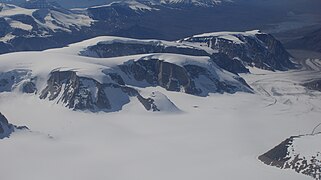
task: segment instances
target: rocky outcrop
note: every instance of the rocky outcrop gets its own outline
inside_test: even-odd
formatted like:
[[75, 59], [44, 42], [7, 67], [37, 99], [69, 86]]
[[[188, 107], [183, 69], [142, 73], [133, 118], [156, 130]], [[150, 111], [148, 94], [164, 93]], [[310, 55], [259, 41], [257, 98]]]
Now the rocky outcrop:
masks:
[[140, 95], [137, 96], [138, 100], [142, 103], [146, 110], [156, 112], [160, 112], [158, 111], [164, 112], [168, 112], [166, 113], [173, 112], [181, 112], [181, 110], [172, 102], [170, 100], [167, 96], [160, 92], [156, 91], [154, 92], [153, 92], [146, 98], [144, 98]]
[[171, 42], [161, 41], [132, 40], [128, 42], [124, 41], [120, 42], [115, 41], [100, 42], [95, 45], [91, 46], [84, 50], [80, 52], [80, 55], [92, 57], [105, 58], [124, 56], [141, 54], [158, 53], [170, 53], [186, 55], [197, 56], [210, 56], [215, 63], [222, 68], [230, 72], [235, 73], [248, 73], [249, 71], [244, 65], [241, 60], [236, 58], [232, 59], [224, 53], [217, 53], [214, 51], [206, 51], [209, 49], [203, 49], [195, 44], [194, 46], [191, 44], [183, 44]]
[[302, 85], [304, 86], [311, 90], [314, 90], [321, 91], [321, 80], [319, 80], [321, 79], [317, 80], [305, 83]]
[[93, 57], [105, 58], [114, 57], [133, 55], [141, 54], [158, 53], [169, 53], [189, 55], [196, 56], [206, 56], [210, 54], [200, 48], [198, 49], [194, 47], [190, 47], [186, 46], [181, 48], [178, 43], [177, 46], [173, 45], [170, 46], [167, 44], [162, 43], [162, 41], [144, 41], [136, 40], [127, 42], [126, 41], [120, 42], [115, 41], [107, 42], [101, 42], [87, 48], [85, 51], [81, 52], [81, 55]]
[[299, 173], [313, 177], [314, 179], [321, 180], [321, 161], [320, 156], [321, 158], [320, 140], [321, 134], [314, 134], [316, 135], [294, 136], [287, 139], [263, 155], [259, 156], [259, 160], [268, 165], [277, 167], [281, 169], [291, 169], [298, 173]]
[[17, 90], [23, 93], [36, 93], [37, 91], [35, 84], [36, 79], [33, 77], [32, 76], [31, 71], [22, 69], [18, 70], [14, 70], [6, 72], [0, 73], [0, 92], [9, 92]]
[[254, 66], [260, 68], [274, 71], [275, 70], [286, 70], [295, 68], [295, 64], [291, 60], [291, 56], [284, 48], [281, 43], [272, 36], [268, 34], [253, 31], [251, 32], [239, 33], [235, 32], [231, 33], [224, 32], [212, 33], [201, 35], [197, 35], [175, 42], [148, 40], [128, 39], [113, 37], [115, 38], [110, 37], [105, 41], [98, 42], [97, 44], [91, 46], [80, 52], [81, 55], [86, 56], [104, 58], [132, 55], [154, 53], [170, 53], [197, 56], [210, 56], [217, 65], [226, 70], [235, 73], [248, 73], [249, 71], [245, 66]]
[[5, 116], [0, 112], [0, 139], [2, 139], [8, 137], [14, 132], [18, 130], [27, 130], [29, 129], [25, 126], [17, 126], [10, 124]]
[[[210, 93], [221, 93], [225, 92], [230, 93], [234, 93], [238, 91], [242, 91], [251, 92], [249, 87], [242, 78], [238, 77], [234, 77], [236, 81], [240, 82], [240, 84], [234, 84], [220, 81], [216, 74], [203, 67], [198, 66], [189, 64], [183, 66], [179, 66], [175, 64], [166, 62], [152, 57], [146, 57], [142, 59], [135, 61], [131, 63], [119, 66], [120, 69], [129, 76], [134, 78], [137, 81], [142, 81], [146, 82], [151, 86], [160, 86], [170, 91], [184, 92], [185, 93], [200, 96], [206, 96]], [[131, 85], [132, 82], [127, 82]], [[151, 58], [147, 60], [146, 58]], [[243, 84], [240, 86], [238, 85]]]
[[41, 92], [40, 97], [42, 99], [47, 99], [50, 101], [54, 101], [58, 104], [63, 104], [64, 106], [74, 110], [88, 110], [93, 112], [102, 111], [108, 112], [117, 111], [121, 110], [124, 105], [130, 102], [130, 97], [136, 97], [142, 104], [146, 110], [160, 111], [154, 103], [154, 100], [151, 98], [145, 98], [135, 89], [131, 87], [125, 86], [123, 79], [118, 75], [114, 73], [106, 74], [114, 82], [106, 83], [101, 83], [92, 78], [82, 77], [78, 76], [76, 72], [72, 71], [55, 71], [50, 74], [50, 77], [47, 83], [47, 87]]
[[155, 100], [151, 98], [145, 98], [140, 95], [137, 96], [137, 97], [139, 101], [140, 101], [147, 111], [151, 111], [155, 112], [156, 111], [160, 111], [160, 109], [158, 109], [158, 108], [155, 104]]
[[231, 58], [227, 55], [223, 53], [215, 53], [210, 56], [213, 62], [215, 62], [219, 67], [235, 74], [242, 73], [249, 73], [249, 69], [247, 69], [242, 61], [238, 58]]
[[295, 64], [290, 60], [291, 56], [285, 49], [280, 42], [271, 35], [255, 31], [240, 33], [224, 32], [212, 33], [197, 35], [181, 40], [181, 42], [190, 42], [201, 43], [211, 48], [227, 55], [231, 59], [236, 59], [242, 61], [243, 64], [250, 66], [254, 66], [258, 68], [269, 70], [286, 70], [290, 69], [295, 68]]
[[[63, 105], [68, 108], [76, 110], [88, 110], [94, 112], [101, 111], [110, 112], [122, 110], [123, 106], [130, 102], [130, 98], [135, 97], [141, 102], [145, 109], [155, 111], [163, 111], [157, 104], [157, 99], [165, 102], [166, 96], [160, 93], [156, 96], [143, 97], [139, 92], [139, 88], [159, 86], [169, 91], [181, 92], [198, 96], [206, 96], [210, 93], [234, 93], [240, 91], [247, 92], [251, 92], [251, 89], [241, 77], [223, 71], [207, 58], [203, 57], [199, 59], [187, 59], [190, 58], [197, 58], [199, 57], [179, 56], [171, 54], [157, 54], [155, 55], [144, 55], [134, 61], [130, 58], [122, 63], [108, 67], [100, 72], [102, 77], [100, 81], [96, 80], [95, 76], [87, 75], [79, 76], [76, 71], [71, 70], [65, 71], [56, 70], [50, 73], [46, 87], [40, 92], [39, 97]], [[32, 83], [24, 86], [27, 92], [32, 90]], [[180, 57], [183, 64], [176, 62]], [[171, 58], [175, 61], [171, 62]]]
[[111, 105], [105, 93], [104, 89], [104, 85], [100, 83], [93, 79], [82, 77], [77, 76], [76, 72], [70, 71], [55, 71], [50, 74], [50, 78], [47, 82], [47, 87], [41, 92], [40, 97], [42, 100], [47, 98], [51, 101], [55, 99], [57, 103], [62, 103], [67, 107], [72, 109], [83, 110], [90, 110], [94, 111], [101, 110], [107, 110], [111, 109]]
[[124, 56], [141, 54], [158, 53], [169, 53], [186, 55], [195, 56], [210, 56], [215, 63], [222, 68], [230, 72], [235, 73], [248, 73], [249, 71], [244, 65], [241, 60], [236, 58], [232, 59], [224, 53], [218, 53], [213, 50], [209, 50], [206, 48], [197, 45], [172, 42], [151, 40], [149, 41], [146, 40], [130, 39], [126, 42], [125, 40], [121, 41], [116, 38], [113, 40], [103, 42], [99, 42], [95, 45], [90, 46], [84, 50], [80, 52], [80, 55], [85, 56], [91, 57], [106, 58]]
[[14, 130], [14, 126], [8, 122], [8, 121], [5, 116], [0, 113], [0, 139], [2, 139], [6, 137], [9, 137], [10, 135]]

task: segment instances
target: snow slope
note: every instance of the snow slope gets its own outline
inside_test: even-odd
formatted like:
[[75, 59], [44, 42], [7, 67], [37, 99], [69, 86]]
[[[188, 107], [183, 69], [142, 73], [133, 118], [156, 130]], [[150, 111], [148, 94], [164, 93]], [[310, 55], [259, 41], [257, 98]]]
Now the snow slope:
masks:
[[[11, 180], [26, 178], [38, 180], [43, 179], [59, 179], [63, 180], [76, 179], [114, 179], [118, 180], [137, 179], [184, 179], [188, 180], [201, 179], [244, 179], [281, 180], [285, 179], [302, 180], [311, 178], [290, 171], [282, 170], [262, 164], [257, 158], [262, 153], [291, 134], [299, 134], [310, 131], [319, 119], [320, 110], [316, 109], [311, 111], [303, 102], [313, 102], [320, 106], [320, 99], [313, 99], [307, 94], [292, 95], [292, 99], [300, 98], [290, 106], [280, 103], [267, 107], [270, 102], [269, 97], [258, 94], [247, 94], [243, 93], [218, 95], [212, 95], [206, 98], [192, 96], [175, 92], [170, 92], [158, 89], [169, 98], [185, 113], [177, 114], [151, 114], [134, 104], [128, 104], [122, 112], [108, 114], [104, 113], [95, 114], [70, 111], [46, 101], [39, 100], [29, 95], [1, 94], [0, 109], [16, 124], [24, 123], [40, 134], [15, 134], [11, 138], [0, 141], [1, 146], [0, 153], [1, 159], [6, 163], [0, 165], [3, 171], [16, 173], [1, 173], [0, 178]], [[247, 75], [248, 80], [254, 80], [261, 75]], [[277, 76], [269, 72], [265, 72], [264, 78]], [[273, 81], [269, 81], [269, 86], [273, 85]], [[266, 83], [261, 83], [262, 87], [266, 87]], [[292, 85], [287, 87], [291, 89], [296, 87]], [[155, 91], [148, 88], [143, 91]], [[280, 77], [288, 75], [280, 73]], [[43, 134], [49, 134], [49, 138]]]
[[258, 30], [252, 30], [254, 31], [238, 32], [214, 32], [201, 34], [197, 35], [193, 35], [192, 37], [184, 39], [185, 40], [187, 40], [193, 38], [214, 38], [212, 37], [228, 40], [236, 44], [241, 44], [245, 42], [241, 40], [243, 39], [240, 39], [240, 36], [248, 36], [255, 37], [255, 35], [259, 34], [263, 34]]

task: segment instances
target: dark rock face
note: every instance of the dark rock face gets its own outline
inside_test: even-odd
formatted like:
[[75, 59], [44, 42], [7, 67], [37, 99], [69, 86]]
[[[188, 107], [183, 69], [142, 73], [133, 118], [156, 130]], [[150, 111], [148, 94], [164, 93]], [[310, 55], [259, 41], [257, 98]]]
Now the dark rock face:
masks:
[[28, 82], [24, 82], [22, 88], [22, 92], [25, 93], [29, 94], [36, 93], [37, 91], [36, 85], [32, 82], [30, 81], [26, 81]]
[[[268, 165], [277, 167], [281, 169], [293, 169], [295, 172], [310, 176], [317, 180], [321, 180], [321, 167], [320, 163], [321, 163], [320, 157], [321, 153], [319, 149], [316, 150], [315, 154], [305, 154], [298, 152], [297, 148], [310, 148], [308, 143], [304, 146], [303, 144], [298, 144], [294, 145], [295, 141], [299, 139], [306, 138], [310, 139], [306, 142], [312, 143], [314, 142], [319, 144], [319, 140], [320, 134], [314, 134], [316, 135], [297, 136], [293, 136], [287, 139], [280, 144], [261, 156], [259, 156], [259, 160]], [[313, 138], [316, 140], [311, 141], [311, 138]]]
[[100, 43], [89, 47], [85, 50], [79, 53], [84, 56], [104, 58], [117, 57], [122, 56], [142, 54], [157, 53], [170, 53], [186, 55], [197, 56], [210, 56], [215, 63], [222, 68], [228, 71], [236, 74], [239, 73], [249, 73], [249, 71], [243, 64], [240, 60], [236, 59], [232, 59], [224, 53], [214, 53], [212, 54], [207, 52], [200, 47], [197, 48], [192, 46], [178, 46], [181, 44], [177, 44], [177, 46], [172, 46], [166, 45], [161, 42], [153, 41], [147, 43], [142, 41], [137, 40], [136, 44], [132, 42], [128, 43], [124, 42]]
[[19, 87], [20, 85], [20, 91], [22, 91], [24, 93], [35, 93], [37, 90], [34, 83], [36, 79], [33, 78], [31, 74], [31, 71], [21, 69], [23, 70], [13, 70], [8, 72], [0, 73], [0, 92], [10, 92]]
[[149, 98], [145, 98], [140, 95], [137, 96], [137, 97], [139, 101], [140, 101], [147, 111], [151, 111], [150, 110], [155, 112], [156, 111], [160, 111], [155, 104], [153, 99]]
[[8, 122], [8, 121], [5, 116], [0, 113], [0, 139], [2, 139], [6, 137], [9, 137], [10, 135], [14, 130], [14, 126]]
[[57, 103], [62, 102], [66, 107], [79, 110], [84, 110], [88, 109], [93, 111], [97, 109], [111, 109], [110, 103], [103, 89], [103, 85], [96, 81], [92, 79], [82, 77], [78, 77], [75, 72], [69, 71], [56, 71], [51, 73], [51, 75], [47, 83], [47, 87], [41, 92], [40, 98], [43, 99], [48, 98], [49, 100], [53, 100], [58, 99]]
[[[206, 96], [210, 93], [234, 93], [238, 91], [251, 92], [250, 88], [243, 79], [236, 75], [234, 77], [236, 81], [230, 82], [220, 81], [218, 75], [204, 67], [188, 64], [181, 66], [151, 57], [147, 56], [135, 61], [131, 60], [127, 61], [123, 64], [102, 71], [106, 76], [103, 83], [91, 78], [78, 76], [76, 72], [72, 71], [52, 71], [47, 82], [47, 86], [40, 92], [40, 98], [62, 104], [66, 107], [76, 110], [103, 111], [108, 112], [121, 110], [125, 104], [129, 103], [131, 97], [136, 97], [147, 110], [160, 111], [152, 97], [144, 98], [135, 87], [154, 87], [159, 86], [169, 91], [177, 91], [199, 96]], [[29, 91], [34, 86], [28, 85], [26, 89]], [[166, 95], [160, 95], [161, 98], [166, 99]]]
[[226, 54], [229, 58], [234, 59], [236, 58], [240, 60], [245, 64], [250, 66], [254, 66], [262, 69], [271, 70], [286, 70], [291, 69], [296, 67], [290, 60], [290, 55], [285, 49], [280, 42], [270, 35], [258, 33], [259, 34], [251, 35], [233, 34], [232, 36], [243, 43], [235, 43], [231, 40], [223, 38], [219, 36], [213, 36], [193, 37], [184, 39], [183, 41], [202, 43], [207, 44], [211, 48], [217, 50], [222, 53]]
[[51, 73], [50, 77], [47, 83], [47, 87], [41, 92], [40, 97], [42, 99], [48, 99], [51, 101], [55, 101], [62, 104], [67, 107], [74, 110], [88, 110], [94, 112], [99, 111], [103, 111], [108, 112], [121, 110], [124, 105], [130, 102], [130, 97], [137, 97], [138, 99], [147, 110], [152, 110], [156, 111], [157, 109], [153, 104], [153, 99], [146, 99], [139, 94], [138, 91], [133, 88], [125, 86], [122, 78], [118, 75], [114, 73], [106, 74], [115, 82], [105, 83], [101, 83], [93, 79], [84, 77], [79, 77], [76, 72], [70, 71], [56, 71]]
[[[271, 70], [286, 70], [295, 68], [295, 64], [290, 61], [291, 55], [285, 50], [281, 43], [272, 36], [267, 34], [259, 33], [252, 35], [245, 35], [241, 33], [232, 35], [243, 43], [234, 43], [233, 41], [216, 36], [204, 37], [193, 37], [178, 41], [175, 46], [166, 44], [161, 41], [147, 41], [133, 40], [133, 42], [117, 42], [119, 41], [102, 42], [92, 46], [81, 52], [81, 55], [86, 56], [91, 56], [105, 58], [139, 54], [158, 53], [171, 53], [196, 56], [210, 56], [217, 65], [224, 69], [233, 73], [247, 73], [250, 71], [244, 66], [253, 66], [264, 69]], [[218, 53], [210, 53], [206, 51], [204, 47], [197, 45], [200, 43], [212, 49], [220, 52]], [[187, 42], [190, 44], [185, 44]]]
[[[169, 46], [165, 45], [160, 42], [155, 41], [155, 42], [144, 43], [139, 41], [136, 43], [131, 43], [133, 42], [128, 43], [124, 42], [125, 43], [117, 42], [108, 44], [100, 43], [96, 45], [88, 47], [87, 51], [91, 52], [90, 57], [92, 53], [96, 54], [96, 57], [103, 58], [115, 57], [131, 55], [143, 54], [156, 53], [171, 53], [188, 55], [197, 56], [205, 56], [210, 55], [205, 51], [200, 49], [183, 47]], [[81, 53], [83, 54], [82, 55], [86, 56], [86, 51], [85, 51]]]
[[[156, 86], [160, 86], [170, 91], [184, 92], [188, 94], [196, 95], [201, 96], [206, 96], [210, 93], [224, 93], [222, 92], [234, 93], [238, 91], [242, 91], [239, 87], [219, 81], [214, 75], [205, 68], [193, 65], [186, 65], [183, 67], [156, 59], [149, 59], [151, 60], [142, 59], [129, 64], [119, 66], [121, 70], [129, 76], [134, 77], [138, 81], [146, 81], [149, 85]], [[240, 81], [244, 84], [244, 86], [248, 87], [244, 81]], [[245, 91], [249, 92], [249, 89], [242, 89]], [[200, 77], [203, 80], [199, 80]], [[129, 81], [128, 84], [132, 84]]]
[[214, 62], [220, 67], [223, 69], [224, 69], [235, 74], [242, 73], [249, 73], [249, 71], [244, 65], [242, 61], [236, 58], [232, 59], [228, 57], [229, 56], [223, 53], [216, 53], [210, 56], [213, 61]]
[[307, 87], [309, 89], [314, 90], [321, 91], [321, 80], [317, 80], [315, 81], [314, 81], [303, 84], [303, 86]]

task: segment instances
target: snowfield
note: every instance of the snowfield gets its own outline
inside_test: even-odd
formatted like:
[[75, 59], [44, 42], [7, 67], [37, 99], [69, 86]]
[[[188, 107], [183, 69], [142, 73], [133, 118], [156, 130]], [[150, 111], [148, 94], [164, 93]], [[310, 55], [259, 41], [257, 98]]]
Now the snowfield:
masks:
[[[200, 97], [178, 92], [171, 92], [159, 87], [144, 87], [138, 88], [143, 95], [155, 97], [157, 101], [165, 112], [154, 112], [146, 111], [143, 106], [138, 104], [138, 100], [134, 98], [118, 112], [108, 113], [100, 112], [96, 113], [73, 111], [53, 102], [39, 99], [33, 94], [23, 94], [18, 91], [0, 93], [0, 110], [12, 124], [27, 126], [31, 131], [20, 131], [0, 141], [0, 170], [0, 179], [9, 180], [19, 180], [23, 179], [38, 180], [68, 180], [72, 179], [85, 180], [91, 179], [98, 180], [110, 179], [115, 180], [184, 180], [242, 179], [279, 180], [289, 179], [294, 180], [312, 179], [307, 176], [288, 170], [281, 170], [277, 168], [268, 166], [258, 160], [258, 156], [267, 151], [291, 135], [309, 134], [320, 121], [321, 103], [321, 93], [304, 88], [301, 84], [315, 78], [321, 78], [320, 69], [316, 68], [312, 70], [294, 70], [287, 72], [272, 72], [255, 69], [251, 69], [252, 74], [242, 74], [243, 78], [250, 84], [255, 93], [238, 92], [234, 94], [215, 94], [211, 93], [206, 97]], [[128, 57], [99, 59], [77, 56], [73, 54], [65, 54], [63, 50], [52, 51], [8, 54], [0, 56], [0, 71], [21, 70], [31, 69], [33, 74], [39, 77], [37, 87], [43, 87], [49, 72], [55, 68], [62, 70], [68, 70], [72, 68], [84, 76], [93, 77], [99, 81], [104, 81], [100, 70], [107, 65], [111, 67], [125, 61]], [[173, 59], [171, 54], [153, 54], [159, 58], [180, 65], [191, 62], [187, 56], [177, 56]], [[196, 57], [198, 64], [204, 65], [209, 61], [205, 57]], [[232, 75], [221, 71], [217, 72], [225, 74], [224, 79], [229, 79]], [[315, 59], [313, 65], [319, 65], [320, 60]], [[22, 71], [27, 77], [29, 72]], [[136, 59], [142, 55], [130, 57]]]
[[201, 34], [197, 35], [193, 35], [192, 37], [184, 39], [185, 40], [187, 40], [191, 38], [212, 38], [214, 37], [228, 40], [236, 44], [240, 44], [244, 43], [239, 37], [240, 35], [243, 36], [255, 37], [255, 35], [259, 34], [263, 34], [258, 30], [252, 30], [254, 31], [238, 32], [214, 32]]

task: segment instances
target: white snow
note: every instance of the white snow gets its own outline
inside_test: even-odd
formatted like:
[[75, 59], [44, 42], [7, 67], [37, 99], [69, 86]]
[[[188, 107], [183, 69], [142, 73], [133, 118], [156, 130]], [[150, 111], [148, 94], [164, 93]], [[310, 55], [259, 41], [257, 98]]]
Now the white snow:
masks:
[[0, 11], [0, 17], [6, 17], [13, 16], [19, 14], [23, 14], [27, 15], [32, 16], [32, 13], [36, 10], [32, 9], [28, 9], [22, 8], [21, 7], [9, 4], [2, 4], [4, 3], [0, 4], [0, 7], [3, 7], [2, 11]]
[[9, 20], [10, 24], [11, 27], [24, 30], [29, 31], [31, 31], [33, 27], [30, 25], [23, 23], [19, 21]]
[[[149, 96], [151, 98], [154, 100], [154, 104], [156, 105], [158, 110], [160, 110], [161, 113], [179, 113], [182, 111], [169, 99], [168, 98], [168, 97], [162, 93], [158, 91], [152, 91]], [[148, 88], [151, 89], [153, 88]]]
[[321, 138], [320, 134], [317, 134], [313, 136], [311, 135], [302, 136], [294, 139], [291, 147], [289, 147], [289, 157], [293, 157], [293, 158], [300, 154], [301, 157], [305, 157], [307, 160], [311, 160], [313, 157], [320, 161], [321, 161], [321, 156], [320, 158], [321, 152], [321, 147], [320, 138]]
[[90, 8], [98, 8], [111, 7], [117, 5], [122, 5], [126, 6], [135, 11], [149, 11], [158, 10], [160, 9], [150, 7], [144, 4], [134, 0], [128, 0], [124, 1], [115, 1], [109, 4], [105, 5], [95, 6]]
[[[201, 34], [192, 36], [192, 38], [210, 38], [215, 37], [225, 39], [231, 41], [236, 44], [240, 44], [244, 43], [240, 38], [239, 40], [238, 36], [255, 36], [256, 34], [260, 34], [262, 33], [258, 30], [251, 30], [253, 31], [239, 32], [214, 32]], [[190, 38], [187, 38], [184, 40], [188, 39]]]
[[[77, 15], [73, 14], [66, 14], [56, 11], [51, 11], [45, 18], [45, 26], [54, 31], [58, 29], [66, 31], [71, 31], [68, 29], [72, 26], [77, 27], [79, 30], [82, 26], [89, 27], [93, 21], [92, 19], [87, 16], [78, 14]], [[59, 26], [57, 24], [58, 22]]]
[[16, 36], [11, 34], [10, 32], [9, 34], [8, 34], [5, 36], [0, 38], [0, 41], [3, 42], [8, 42], [16, 37]]
[[224, 2], [232, 2], [229, 0], [159, 0], [161, 4], [191, 4], [197, 6], [202, 6], [207, 7], [216, 5], [220, 4]]

